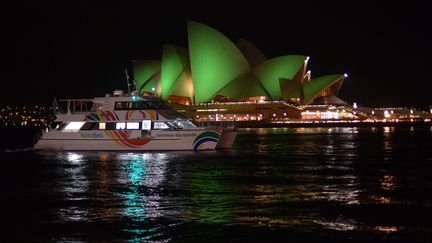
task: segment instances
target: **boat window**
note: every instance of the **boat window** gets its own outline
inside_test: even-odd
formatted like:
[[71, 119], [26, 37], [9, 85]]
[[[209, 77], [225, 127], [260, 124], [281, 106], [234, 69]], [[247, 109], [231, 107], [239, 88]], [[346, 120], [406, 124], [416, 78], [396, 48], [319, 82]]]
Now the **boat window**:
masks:
[[93, 102], [84, 100], [71, 100], [70, 103], [70, 111], [73, 112], [83, 112], [90, 111], [93, 105]]
[[68, 103], [65, 101], [59, 101], [58, 104], [58, 106], [60, 114], [64, 114], [68, 113]]
[[64, 123], [59, 124], [61, 125], [56, 126], [56, 128], [54, 129], [59, 130], [63, 130], [63, 128], [68, 124]]
[[186, 128], [186, 127], [181, 121], [175, 120], [177, 121], [174, 121], [178, 126], [182, 128]]
[[167, 122], [169, 125], [170, 126], [175, 129], [181, 129], [182, 127], [178, 125], [175, 121], [167, 121]]
[[147, 103], [150, 109], [170, 109], [166, 104], [160, 101], [148, 101]]
[[51, 129], [53, 129], [58, 130], [60, 126], [62, 123], [63, 122], [54, 122], [50, 124], [49, 127]]
[[91, 111], [92, 108], [94, 103], [91, 101], [85, 101], [84, 104], [84, 111]]
[[94, 126], [95, 128], [96, 123], [94, 122], [86, 122], [81, 128], [80, 130], [93, 130]]
[[130, 102], [130, 106], [129, 106], [131, 110], [138, 110], [149, 109], [148, 105], [143, 101], [139, 101], [137, 102]]
[[165, 125], [165, 122], [154, 122], [153, 127], [155, 129], [169, 129], [169, 127], [166, 123]]
[[133, 101], [131, 102], [115, 102], [115, 110], [138, 110], [149, 109], [149, 107], [145, 101]]
[[92, 109], [94, 111], [98, 110], [102, 110], [103, 108], [103, 104], [99, 103], [94, 103]]
[[143, 120], [142, 123], [142, 130], [151, 130], [151, 120]]
[[196, 128], [196, 127], [191, 121], [187, 120], [179, 120], [178, 122], [182, 123], [183, 124], [185, 128]]
[[139, 122], [127, 122], [126, 125], [126, 129], [139, 129]]
[[105, 130], [106, 128], [106, 123], [102, 122], [100, 123], [99, 124], [99, 130]]
[[81, 128], [85, 123], [86, 122], [69, 122], [63, 130], [63, 131], [68, 132], [76, 132], [80, 130]]
[[128, 107], [128, 102], [115, 102], [115, 110], [126, 110], [130, 109]]
[[166, 104], [161, 101], [133, 101], [129, 102], [115, 102], [115, 110], [136, 110], [155, 109], [170, 109]]
[[116, 128], [116, 123], [114, 122], [107, 122], [105, 126], [106, 126], [106, 130], [115, 130]]
[[116, 130], [123, 130], [127, 127], [126, 126], [125, 122], [119, 122], [117, 123], [116, 124]]

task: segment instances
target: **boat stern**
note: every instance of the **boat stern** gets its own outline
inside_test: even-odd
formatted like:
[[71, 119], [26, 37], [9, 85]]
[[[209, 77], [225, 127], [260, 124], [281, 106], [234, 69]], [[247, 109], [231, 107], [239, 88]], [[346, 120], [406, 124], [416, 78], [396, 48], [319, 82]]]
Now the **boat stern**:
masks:
[[218, 142], [216, 146], [216, 149], [227, 149], [232, 148], [234, 142], [236, 138], [238, 131], [237, 129], [233, 128], [225, 128], [223, 129], [222, 129], [220, 137]]

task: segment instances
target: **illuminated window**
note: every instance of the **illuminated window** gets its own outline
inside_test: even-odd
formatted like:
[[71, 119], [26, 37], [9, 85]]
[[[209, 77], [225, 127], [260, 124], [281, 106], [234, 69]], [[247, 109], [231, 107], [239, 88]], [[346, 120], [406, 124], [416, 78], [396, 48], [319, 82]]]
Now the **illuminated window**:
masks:
[[154, 129], [169, 129], [169, 126], [163, 122], [154, 122]]
[[127, 127], [126, 126], [125, 122], [118, 122], [120, 123], [116, 123], [116, 129], [119, 130], [123, 130]]
[[76, 132], [80, 130], [81, 128], [85, 123], [86, 122], [69, 122], [69, 124], [67, 124], [63, 131], [68, 132]]
[[142, 123], [142, 130], [151, 130], [151, 120], [143, 120]]
[[194, 128], [196, 127], [193, 123], [188, 120], [182, 120], [178, 122], [181, 122], [184, 128]]
[[99, 130], [105, 130], [106, 128], [106, 123], [102, 122], [100, 123], [99, 124]]
[[126, 129], [139, 129], [139, 123], [137, 122], [127, 122], [126, 125]]

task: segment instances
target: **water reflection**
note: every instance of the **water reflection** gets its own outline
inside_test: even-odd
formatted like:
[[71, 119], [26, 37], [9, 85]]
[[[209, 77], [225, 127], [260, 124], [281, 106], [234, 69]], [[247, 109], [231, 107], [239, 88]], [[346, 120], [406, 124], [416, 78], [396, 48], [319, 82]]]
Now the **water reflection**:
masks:
[[381, 181], [381, 188], [386, 191], [395, 190], [396, 186], [395, 179], [395, 177], [391, 175], [384, 175]]
[[67, 161], [71, 163], [72, 164], [81, 164], [83, 161], [83, 154], [76, 153], [70, 152], [68, 152], [66, 158], [67, 156]]
[[267, 149], [268, 145], [266, 144], [257, 144], [257, 152], [260, 153], [266, 153], [267, 151]]
[[387, 126], [383, 128], [383, 132], [386, 133], [390, 133], [390, 127], [387, 127]]
[[80, 207], [69, 207], [67, 208], [63, 208], [59, 209], [58, 214], [58, 215], [62, 220], [66, 221], [70, 221], [75, 222], [73, 221], [80, 222], [84, 222], [88, 220], [87, 216], [89, 212], [86, 210]]
[[[229, 224], [233, 219], [233, 214], [232, 210], [235, 202], [234, 188], [224, 180], [220, 179], [229, 175], [220, 168], [217, 167], [212, 170], [195, 170], [193, 174], [187, 175], [188, 180], [186, 183], [186, 187], [192, 192], [187, 192], [191, 194], [190, 198], [185, 198], [183, 199], [188, 200], [187, 209], [182, 212], [184, 219], [189, 220], [193, 219], [201, 223], [210, 225], [215, 224]], [[192, 204], [196, 206], [193, 208], [188, 207]]]
[[161, 200], [160, 191], [160, 187], [165, 177], [166, 163], [166, 154], [156, 154], [152, 153], [138, 154], [130, 153], [132, 154], [122, 154], [118, 155], [118, 160], [123, 161], [123, 169], [125, 173], [122, 181], [126, 180], [126, 191], [120, 194], [124, 199], [124, 209], [123, 214], [132, 221], [127, 226], [124, 231], [135, 234], [133, 241], [148, 240], [160, 235], [157, 231], [157, 227], [146, 224], [144, 229], [142, 223], [148, 223], [153, 220], [163, 216], [163, 211], [160, 204]]
[[392, 226], [377, 226], [374, 228], [377, 232], [378, 231], [386, 233], [393, 233], [398, 231], [399, 230], [398, 227]]
[[[88, 195], [89, 181], [86, 172], [86, 161], [83, 153], [68, 152], [66, 153], [61, 153], [57, 155], [60, 158], [67, 158], [64, 160], [64, 176], [66, 177], [61, 179], [60, 186], [60, 190], [65, 196], [67, 201], [83, 201], [88, 199]], [[88, 220], [88, 212], [86, 209], [74, 206], [72, 206], [65, 208], [60, 208], [58, 214], [60, 218], [66, 221], [84, 221]]]
[[324, 226], [326, 228], [339, 231], [349, 231], [354, 230], [358, 227], [356, 221], [351, 219], [345, 219], [341, 216], [335, 220], [331, 221], [321, 220], [313, 220], [314, 223]]
[[379, 187], [382, 191], [382, 193], [376, 193], [372, 194], [369, 196], [372, 201], [372, 202], [380, 204], [388, 204], [392, 203], [393, 200], [391, 196], [389, 196], [389, 192], [395, 191], [397, 189], [398, 185], [396, 181], [396, 177], [392, 175], [383, 175], [379, 180]]
[[[54, 193], [52, 207], [65, 227], [83, 225], [95, 228], [70, 227], [57, 235], [65, 233], [79, 240], [96, 235], [97, 228], [112, 233], [106, 237], [114, 241], [132, 240], [137, 242], [148, 241], [223, 241], [225, 236], [244, 241], [253, 241], [258, 231], [271, 236], [278, 235], [300, 239], [313, 235], [311, 242], [329, 242], [336, 235], [335, 241], [345, 242], [352, 238], [379, 240], [386, 237], [404, 236], [407, 229], [428, 239], [430, 226], [419, 222], [427, 219], [431, 209], [430, 152], [430, 139], [429, 126], [421, 134], [417, 127], [414, 134], [405, 126], [402, 132], [389, 128], [325, 128], [312, 128], [243, 129], [238, 137], [233, 154], [222, 151], [214, 153], [106, 153], [70, 153], [50, 154], [40, 164], [45, 166], [47, 177], [41, 176], [42, 180], [55, 181]], [[237, 236], [238, 229], [247, 231], [243, 235]], [[49, 159], [56, 161], [50, 164]]]
[[329, 201], [340, 202], [348, 205], [353, 204], [359, 204], [360, 202], [358, 199], [359, 195], [362, 191], [358, 189], [355, 189], [355, 186], [352, 186], [344, 187], [332, 185], [333, 186], [325, 186], [324, 185], [322, 194], [327, 201]]
[[148, 218], [146, 213], [147, 209], [145, 206], [146, 202], [146, 198], [140, 195], [139, 191], [141, 183], [141, 181], [144, 176], [145, 171], [144, 167], [142, 163], [142, 159], [138, 156], [131, 157], [131, 161], [127, 168], [131, 184], [128, 188], [129, 189], [123, 196], [127, 199], [125, 202], [125, 206], [124, 215], [131, 217], [132, 220], [137, 221], [143, 221]]
[[383, 196], [379, 195], [371, 195], [370, 198], [375, 202], [381, 204], [389, 204], [391, 201], [390, 197]]

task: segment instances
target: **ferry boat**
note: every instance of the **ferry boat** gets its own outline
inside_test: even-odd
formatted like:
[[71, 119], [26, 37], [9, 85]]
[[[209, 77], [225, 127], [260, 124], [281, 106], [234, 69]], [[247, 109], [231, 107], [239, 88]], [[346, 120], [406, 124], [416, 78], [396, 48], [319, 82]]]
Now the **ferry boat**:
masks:
[[156, 97], [124, 94], [122, 90], [116, 90], [112, 95], [108, 94], [104, 97], [97, 97], [93, 99], [70, 99], [60, 100], [56, 106], [56, 120], [40, 136], [34, 146], [35, 149], [65, 150], [106, 150], [155, 151], [188, 150], [195, 151], [231, 148], [237, 134], [237, 126], [221, 127], [197, 126], [186, 116], [171, 108], [160, 99]]

